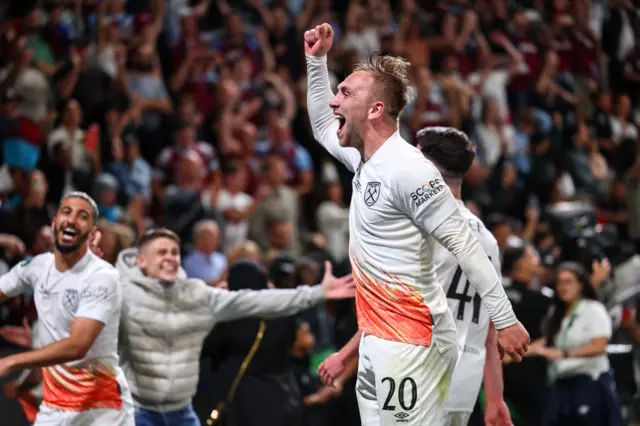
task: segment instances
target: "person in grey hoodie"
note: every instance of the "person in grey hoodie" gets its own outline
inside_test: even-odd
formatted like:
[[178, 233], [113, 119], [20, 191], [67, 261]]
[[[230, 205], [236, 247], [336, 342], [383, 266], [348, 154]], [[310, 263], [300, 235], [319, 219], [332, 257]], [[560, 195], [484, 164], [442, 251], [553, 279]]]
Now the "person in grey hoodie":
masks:
[[136, 426], [199, 426], [200, 424], [191, 404], [198, 382], [200, 354], [205, 337], [217, 323], [249, 317], [271, 318], [296, 314], [326, 299], [341, 299], [354, 297], [355, 286], [351, 275], [336, 279], [331, 272], [329, 262], [321, 285], [299, 287], [295, 289], [248, 291], [227, 291], [207, 286], [202, 280], [186, 278], [180, 266], [180, 239], [174, 232], [160, 227], [141, 236], [137, 249], [120, 252], [116, 265], [123, 287], [124, 296], [120, 326], [120, 348], [121, 362], [131, 389], [136, 407], [135, 414]]

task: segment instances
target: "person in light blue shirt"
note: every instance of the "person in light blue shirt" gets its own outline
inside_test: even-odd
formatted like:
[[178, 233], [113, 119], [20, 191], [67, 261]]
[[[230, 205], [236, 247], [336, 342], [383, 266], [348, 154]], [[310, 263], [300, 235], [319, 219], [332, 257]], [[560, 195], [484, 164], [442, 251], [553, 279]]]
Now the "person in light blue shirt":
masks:
[[119, 184], [123, 190], [130, 199], [134, 198], [138, 195], [142, 195], [145, 200], [150, 200], [151, 196], [151, 190], [152, 170], [149, 164], [141, 157], [137, 138], [134, 134], [128, 133], [123, 136], [123, 146], [114, 148], [114, 162], [110, 164], [109, 170], [117, 179]]
[[214, 220], [206, 219], [196, 223], [193, 230], [193, 248], [184, 259], [183, 266], [189, 278], [196, 278], [205, 281], [208, 285], [217, 287], [223, 282], [226, 277], [227, 267], [227, 260], [223, 253], [218, 251], [219, 245], [219, 226]]

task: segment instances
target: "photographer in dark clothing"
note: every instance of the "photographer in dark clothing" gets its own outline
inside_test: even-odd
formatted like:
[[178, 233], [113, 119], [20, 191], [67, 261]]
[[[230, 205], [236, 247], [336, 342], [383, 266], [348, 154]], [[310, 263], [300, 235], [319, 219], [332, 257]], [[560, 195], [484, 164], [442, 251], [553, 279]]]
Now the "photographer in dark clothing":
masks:
[[[531, 336], [532, 341], [542, 336], [541, 325], [551, 303], [551, 298], [534, 285], [534, 280], [540, 269], [538, 256], [533, 248], [522, 246], [505, 248], [503, 253], [502, 270], [503, 277], [508, 278], [511, 286], [505, 288], [508, 297], [512, 304], [515, 313]], [[531, 358], [525, 357], [521, 363], [512, 363], [504, 366], [504, 392], [505, 400], [518, 415], [512, 415], [515, 426], [536, 426], [540, 424], [541, 414], [544, 407], [547, 388], [547, 362], [541, 358]]]
[[[294, 374], [294, 366], [290, 351], [295, 342], [298, 326], [295, 316], [264, 321], [266, 325], [262, 340], [241, 381], [231, 403], [225, 408], [219, 425], [230, 426], [300, 426], [304, 425], [302, 396]], [[221, 324], [214, 329], [205, 342], [204, 352], [210, 355], [215, 387], [212, 400], [213, 405], [226, 400], [235, 378], [245, 358], [254, 344], [260, 327], [261, 319], [245, 319]], [[229, 290], [233, 291], [246, 289], [259, 290], [268, 288], [268, 277], [258, 264], [242, 261], [232, 266], [229, 272], [228, 282]]]

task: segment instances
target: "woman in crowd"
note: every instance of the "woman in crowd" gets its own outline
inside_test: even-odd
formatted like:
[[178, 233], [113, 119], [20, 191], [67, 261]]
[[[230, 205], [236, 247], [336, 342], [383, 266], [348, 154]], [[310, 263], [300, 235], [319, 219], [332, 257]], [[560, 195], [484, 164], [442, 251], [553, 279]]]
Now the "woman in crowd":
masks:
[[620, 405], [606, 352], [606, 347], [612, 335], [612, 323], [605, 306], [599, 301], [596, 292], [583, 268], [576, 263], [569, 262], [559, 265], [556, 276], [554, 301], [545, 323], [545, 337], [534, 343], [531, 348], [532, 354], [545, 357], [550, 363], [550, 376], [552, 384], [543, 418], [543, 426], [565, 426], [569, 425], [594, 426], [620, 426], [624, 424], [621, 415]]

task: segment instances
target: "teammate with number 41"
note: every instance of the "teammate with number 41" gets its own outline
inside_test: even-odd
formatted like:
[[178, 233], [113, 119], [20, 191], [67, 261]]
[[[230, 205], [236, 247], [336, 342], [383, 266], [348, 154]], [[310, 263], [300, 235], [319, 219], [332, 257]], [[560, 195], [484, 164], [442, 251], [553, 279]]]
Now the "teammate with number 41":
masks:
[[445, 293], [436, 276], [433, 254], [435, 241], [452, 252], [465, 275], [481, 297], [498, 332], [498, 342], [515, 361], [519, 361], [528, 348], [529, 335], [516, 318], [495, 269], [468, 225], [440, 172], [421, 152], [403, 140], [398, 131], [398, 116], [409, 100], [408, 63], [401, 58], [373, 55], [369, 62], [361, 64], [338, 87], [335, 97], [330, 88], [326, 56], [333, 43], [333, 31], [329, 24], [322, 24], [304, 33], [308, 81], [308, 109], [315, 138], [334, 156], [355, 174], [350, 212], [350, 257], [357, 290], [356, 298], [359, 332], [341, 351], [326, 360], [320, 372], [324, 382], [329, 384], [340, 375], [346, 363], [359, 354], [357, 395], [363, 426], [394, 426], [399, 421], [408, 426], [445, 426], [449, 420], [445, 410], [445, 402], [458, 354], [458, 342], [455, 322], [448, 307]]
[[[453, 375], [445, 409], [449, 418], [448, 426], [466, 426], [473, 411], [484, 376], [484, 383], [486, 404], [484, 418], [485, 426], [512, 426], [509, 410], [503, 399], [502, 365], [496, 342], [496, 332], [479, 295], [470, 288], [470, 284], [454, 256], [440, 245], [436, 243], [433, 254], [438, 279], [442, 284], [447, 296], [449, 307], [456, 321], [459, 343], [458, 359]], [[459, 203], [460, 211], [491, 261], [497, 273], [500, 274], [500, 255], [497, 241], [478, 218], [460, 201], [462, 182], [475, 158], [475, 151], [472, 143], [464, 133], [454, 128], [435, 127], [422, 129], [417, 134], [417, 142], [423, 153], [440, 171], [447, 185]]]

